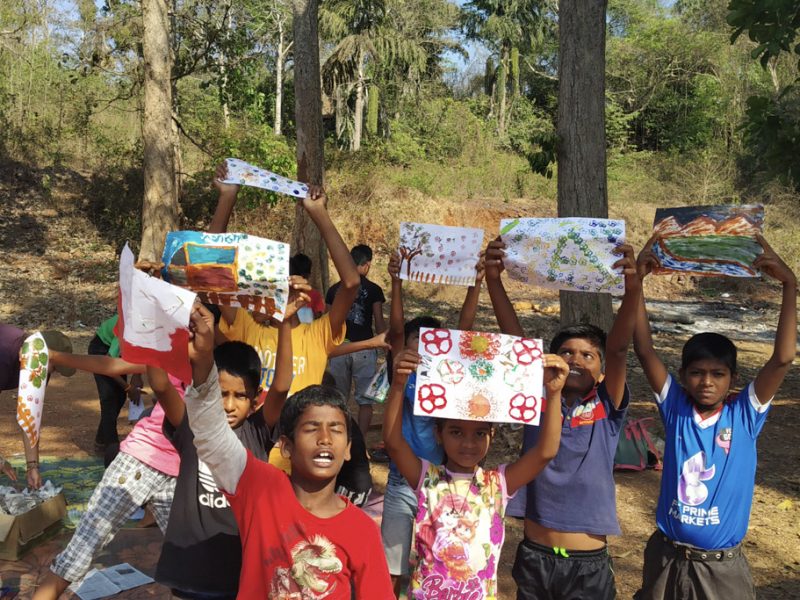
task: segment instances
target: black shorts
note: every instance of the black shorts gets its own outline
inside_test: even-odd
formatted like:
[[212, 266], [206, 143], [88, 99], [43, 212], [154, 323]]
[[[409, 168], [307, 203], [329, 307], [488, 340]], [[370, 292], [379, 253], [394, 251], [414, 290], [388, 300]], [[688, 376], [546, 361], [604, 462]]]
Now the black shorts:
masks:
[[517, 585], [517, 600], [614, 600], [616, 593], [612, 561], [606, 548], [593, 551], [566, 551], [567, 556], [556, 554], [555, 550], [526, 539], [519, 544], [512, 572], [513, 577]]
[[659, 529], [649, 539], [644, 552], [643, 580], [642, 587], [634, 596], [635, 600], [730, 600], [752, 600], [756, 598], [754, 585], [747, 560], [741, 550], [741, 544], [731, 548], [715, 550], [700, 550], [672, 542]]

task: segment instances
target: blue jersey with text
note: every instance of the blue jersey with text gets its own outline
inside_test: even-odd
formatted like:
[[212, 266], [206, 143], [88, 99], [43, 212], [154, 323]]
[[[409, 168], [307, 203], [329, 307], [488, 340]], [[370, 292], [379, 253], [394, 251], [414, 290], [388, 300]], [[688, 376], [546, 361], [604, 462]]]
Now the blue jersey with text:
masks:
[[760, 404], [756, 397], [753, 384], [724, 401], [720, 411], [704, 419], [696, 412], [692, 400], [674, 378], [669, 376], [661, 393], [655, 398], [664, 424], [666, 441], [661, 487], [656, 517], [658, 527], [669, 538], [677, 542], [707, 550], [728, 548], [740, 544], [747, 531], [753, 495], [757, 459], [756, 440], [765, 422], [770, 403]]

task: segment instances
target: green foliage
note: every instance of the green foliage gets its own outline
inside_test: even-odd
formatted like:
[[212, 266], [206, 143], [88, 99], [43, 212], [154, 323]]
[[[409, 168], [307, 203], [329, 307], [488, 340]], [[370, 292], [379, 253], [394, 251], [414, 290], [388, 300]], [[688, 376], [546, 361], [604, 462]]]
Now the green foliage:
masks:
[[379, 88], [373, 85], [369, 87], [368, 98], [368, 106], [366, 123], [367, 125], [367, 132], [372, 136], [376, 136], [378, 132], [379, 93]]
[[800, 156], [797, 151], [800, 146], [800, 93], [796, 88], [790, 87], [779, 97], [754, 95], [747, 100], [747, 119], [744, 128], [748, 150], [743, 166], [744, 170], [751, 175], [762, 172], [794, 187], [800, 187]]
[[767, 3], [763, 0], [730, 0], [727, 21], [735, 29], [731, 36], [732, 43], [745, 32], [757, 45], [751, 52], [752, 58], [760, 60], [762, 66], [766, 67], [767, 63], [784, 52], [800, 55], [800, 44], [794, 45], [800, 26], [800, 4], [795, 0], [771, 0]]

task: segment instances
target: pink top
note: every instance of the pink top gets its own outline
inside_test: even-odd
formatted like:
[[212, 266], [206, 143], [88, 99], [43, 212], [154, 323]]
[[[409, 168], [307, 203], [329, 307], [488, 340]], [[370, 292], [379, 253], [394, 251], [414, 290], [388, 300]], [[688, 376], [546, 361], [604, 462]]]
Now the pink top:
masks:
[[[156, 403], [151, 414], [139, 421], [130, 433], [120, 444], [120, 451], [132, 456], [141, 462], [169, 476], [177, 477], [179, 472], [180, 458], [172, 443], [163, 435], [163, 424], [165, 413], [160, 403]], [[185, 392], [184, 385], [170, 374], [169, 379], [182, 398]]]

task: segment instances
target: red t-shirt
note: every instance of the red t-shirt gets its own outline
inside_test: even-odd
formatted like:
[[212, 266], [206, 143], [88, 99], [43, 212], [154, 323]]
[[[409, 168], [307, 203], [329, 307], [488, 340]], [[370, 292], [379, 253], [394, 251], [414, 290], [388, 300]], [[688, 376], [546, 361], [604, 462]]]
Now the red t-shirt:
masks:
[[371, 518], [348, 501], [345, 509], [334, 517], [319, 518], [302, 507], [295, 495], [288, 476], [276, 467], [258, 460], [248, 450], [247, 463], [234, 495], [227, 495], [240, 531], [242, 546], [242, 565], [238, 599], [267, 598], [274, 600], [300, 598], [303, 591], [315, 593], [304, 597], [329, 600], [351, 600], [351, 580], [356, 598], [368, 598], [372, 600], [394, 600], [393, 590], [378, 528]]

